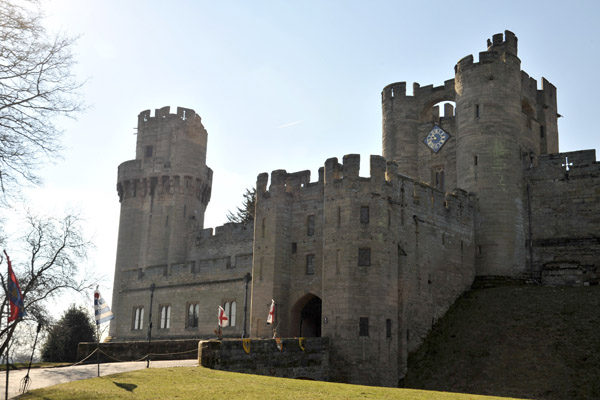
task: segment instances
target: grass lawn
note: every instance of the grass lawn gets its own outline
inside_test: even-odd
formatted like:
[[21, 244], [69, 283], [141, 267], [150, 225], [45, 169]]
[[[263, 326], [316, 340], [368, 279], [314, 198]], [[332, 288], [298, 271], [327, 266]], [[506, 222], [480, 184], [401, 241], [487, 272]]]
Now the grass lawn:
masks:
[[418, 400], [432, 399], [449, 400], [504, 399], [496, 397], [403, 389], [375, 387], [269, 377], [212, 370], [200, 367], [194, 368], [180, 368], [148, 369], [67, 383], [33, 391], [18, 398], [21, 399], [144, 399], [217, 399], [221, 400], [244, 399], [311, 399], [395, 399]]

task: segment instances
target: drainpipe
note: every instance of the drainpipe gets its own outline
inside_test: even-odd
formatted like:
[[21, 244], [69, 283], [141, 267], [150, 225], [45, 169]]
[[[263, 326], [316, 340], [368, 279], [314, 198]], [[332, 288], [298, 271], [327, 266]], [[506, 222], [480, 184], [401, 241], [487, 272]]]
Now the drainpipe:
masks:
[[150, 287], [151, 291], [150, 302], [149, 313], [148, 334], [147, 333], [148, 347], [147, 364], [146, 368], [150, 367], [149, 366], [150, 358], [149, 354], [150, 350], [151, 337], [152, 331], [152, 311], [153, 299], [153, 295], [155, 288], [155, 283], [152, 283]]
[[249, 282], [253, 279], [250, 273], [248, 273], [244, 276], [245, 292], [244, 310], [243, 327], [242, 334], [242, 338], [246, 338], [247, 335], [246, 328], [247, 304], [248, 292], [248, 286]]

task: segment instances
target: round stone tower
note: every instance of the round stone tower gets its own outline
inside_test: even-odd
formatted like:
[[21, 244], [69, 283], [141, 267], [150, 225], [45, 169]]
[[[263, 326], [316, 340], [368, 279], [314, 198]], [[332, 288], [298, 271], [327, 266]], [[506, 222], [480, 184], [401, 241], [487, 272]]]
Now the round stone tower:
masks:
[[503, 275], [518, 276], [523, 273], [526, 263], [524, 218], [522, 152], [524, 138], [521, 133], [522, 116], [520, 60], [517, 56], [517, 38], [511, 31], [494, 35], [492, 41], [488, 40], [488, 50], [480, 53], [478, 63], [474, 63], [472, 54], [459, 61], [455, 68], [456, 112], [457, 135], [456, 142], [457, 187], [477, 194], [478, 204], [476, 222], [476, 255], [477, 275]]
[[[139, 113], [136, 152], [136, 158], [121, 164], [118, 169], [117, 189], [121, 206], [113, 294], [112, 309], [123, 313], [120, 326], [126, 326], [122, 322], [130, 317], [130, 311], [126, 304], [119, 304], [122, 281], [122, 272], [126, 270], [141, 269], [152, 266], [165, 266], [188, 262], [188, 246], [193, 228], [203, 228], [204, 214], [211, 195], [212, 170], [206, 166], [207, 132], [201, 123], [201, 119], [193, 110], [177, 107], [177, 114], [169, 114], [170, 106], [156, 110], [152, 117], [149, 110]], [[117, 324], [111, 322], [110, 337], [118, 337]]]

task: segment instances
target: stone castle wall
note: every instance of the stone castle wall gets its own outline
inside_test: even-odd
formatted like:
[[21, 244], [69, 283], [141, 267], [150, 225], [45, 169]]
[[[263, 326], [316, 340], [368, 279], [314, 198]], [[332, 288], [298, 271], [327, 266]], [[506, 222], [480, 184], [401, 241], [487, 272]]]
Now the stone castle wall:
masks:
[[[311, 183], [308, 171], [289, 174], [281, 169], [271, 173], [271, 184], [267, 191], [268, 175], [260, 174], [257, 183], [256, 229], [254, 245], [252, 324], [252, 336], [270, 337], [273, 328], [265, 323], [271, 298], [276, 301], [279, 315], [278, 332], [283, 337], [311, 335], [306, 326], [319, 324], [321, 335], [332, 338], [331, 373], [335, 381], [395, 386], [400, 373], [406, 368], [406, 354], [417, 347], [436, 320], [471, 283], [474, 277], [473, 200], [465, 192], [446, 193], [399, 175], [396, 163], [388, 163], [381, 157], [372, 155], [370, 177], [359, 177], [360, 159], [359, 155], [346, 155], [341, 165], [334, 159], [327, 160], [317, 182]], [[322, 301], [321, 320], [311, 321], [303, 317], [303, 307], [315, 297]], [[348, 364], [357, 366], [348, 370]]]
[[[600, 163], [596, 161], [595, 150], [586, 150], [575, 152], [553, 154], [540, 157], [536, 166], [526, 172], [530, 188], [531, 231], [533, 264], [533, 272], [536, 277], [541, 277], [544, 284], [561, 285], [573, 285], [598, 284], [600, 275]], [[568, 172], [564, 166], [567, 157], [571, 165]]]
[[[147, 321], [150, 301], [151, 285], [155, 283], [152, 312], [153, 330], [152, 337], [157, 339], [178, 338], [207, 338], [215, 336], [218, 306], [222, 306], [227, 302], [236, 302], [236, 316], [235, 325], [223, 328], [223, 337], [240, 337], [243, 329], [245, 287], [244, 276], [251, 271], [252, 258], [253, 224], [228, 224], [216, 228], [214, 235], [212, 228], [198, 231], [190, 250], [190, 260], [183, 263], [156, 265], [126, 270], [122, 273], [121, 292], [120, 296], [123, 303], [130, 306], [120, 308], [115, 322], [119, 328], [119, 339], [139, 339], [146, 336], [146, 326], [140, 330], [133, 329], [134, 307], [145, 307], [145, 321]], [[198, 327], [190, 326], [187, 320], [189, 304], [199, 304]], [[160, 306], [170, 306], [170, 326], [167, 330], [160, 327]]]
[[233, 372], [239, 372], [295, 379], [329, 380], [329, 338], [304, 338], [301, 348], [299, 339], [283, 339], [281, 341], [281, 351], [277, 346], [275, 339], [252, 339], [249, 344], [249, 352], [244, 351], [242, 340], [219, 340], [201, 341], [198, 346], [198, 353], [199, 365], [210, 368]]

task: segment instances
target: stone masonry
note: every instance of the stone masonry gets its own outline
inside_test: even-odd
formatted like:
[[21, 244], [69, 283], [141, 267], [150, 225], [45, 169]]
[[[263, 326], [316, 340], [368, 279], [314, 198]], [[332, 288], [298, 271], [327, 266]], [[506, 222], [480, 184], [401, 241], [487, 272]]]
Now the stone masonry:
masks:
[[[296, 344], [294, 337], [323, 337], [328, 343], [311, 378], [372, 385], [395, 386], [407, 370], [407, 354], [417, 349], [433, 325], [478, 276], [498, 276], [554, 285], [595, 285], [600, 281], [600, 165], [593, 150], [558, 154], [557, 89], [543, 77], [540, 86], [521, 69], [516, 36], [508, 31], [493, 36], [476, 62], [471, 54], [456, 63], [454, 77], [438, 87], [413, 84], [413, 95], [406, 95], [406, 82], [391, 83], [382, 90], [382, 156], [370, 156], [370, 170], [360, 177], [360, 155], [352, 154], [326, 160], [313, 182], [309, 171], [289, 173], [284, 170], [258, 174], [254, 224], [227, 224], [214, 230], [203, 228], [204, 213], [210, 199], [212, 172], [206, 165], [207, 133], [194, 110], [181, 108], [171, 115], [168, 107], [139, 114], [136, 158], [119, 165], [117, 191], [122, 202], [112, 307], [116, 316], [110, 327], [111, 341], [139, 341], [149, 337], [151, 314], [153, 339], [215, 339], [218, 306], [222, 306], [233, 325], [223, 329], [223, 337], [263, 339], [257, 359], [269, 359], [274, 334]], [[207, 354], [229, 368], [270, 374], [268, 361], [255, 371], [237, 341], [207, 342]], [[303, 377], [301, 353], [287, 357], [284, 350], [277, 355], [284, 376]], [[272, 299], [276, 304], [276, 323], [270, 326], [266, 321]]]

